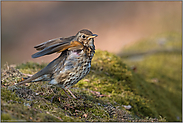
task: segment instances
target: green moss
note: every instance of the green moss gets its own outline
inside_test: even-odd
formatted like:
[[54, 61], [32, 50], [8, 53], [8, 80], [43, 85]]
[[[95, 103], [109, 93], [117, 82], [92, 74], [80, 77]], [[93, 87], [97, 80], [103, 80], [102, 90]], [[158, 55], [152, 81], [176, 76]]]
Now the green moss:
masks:
[[[10, 114], [15, 114], [16, 119], [23, 119], [27, 121], [78, 121], [103, 122], [116, 121], [120, 122], [127, 121], [158, 121], [157, 118], [162, 121], [166, 121], [164, 118], [160, 118], [160, 114], [155, 110], [154, 105], [148, 104], [153, 101], [153, 100], [138, 92], [136, 86], [133, 85], [137, 80], [138, 76], [142, 82], [147, 82], [142, 78], [135, 74], [126, 64], [124, 64], [120, 57], [110, 53], [97, 50], [95, 55], [92, 61], [92, 65], [90, 73], [82, 80], [71, 88], [72, 91], [76, 96], [81, 98], [77, 100], [73, 99], [69, 99], [64, 93], [60, 87], [47, 85], [47, 82], [30, 83], [25, 86], [21, 86], [16, 88], [8, 88], [7, 84], [2, 87], [2, 100], [4, 104], [11, 100], [15, 103], [10, 103], [11, 105], [2, 106], [4, 111], [5, 109]], [[42, 68], [45, 64], [38, 65], [37, 63], [26, 63], [15, 67], [23, 73], [33, 73]], [[122, 105], [130, 105], [133, 107], [127, 111]], [[50, 99], [55, 95], [52, 104]], [[23, 76], [23, 74], [16, 76], [20, 78]], [[2, 81], [7, 81], [8, 77]], [[8, 84], [14, 82], [8, 81]], [[9, 71], [10, 74], [13, 71]], [[2, 74], [6, 74], [3, 71]], [[10, 77], [11, 79], [15, 77]]]
[[27, 63], [23, 63], [16, 66], [17, 70], [18, 69], [24, 73], [31, 74], [35, 74], [33, 73], [37, 72], [42, 69], [47, 65], [47, 63], [43, 63], [39, 64], [34, 62], [25, 62]]
[[[179, 64], [178, 63], [181, 63], [181, 56], [177, 55], [177, 64], [174, 66], [172, 62], [176, 59], [172, 60], [171, 60], [174, 56], [175, 55], [167, 54], [169, 55], [164, 54], [160, 54], [156, 55], [150, 56], [143, 60], [143, 62], [131, 63], [128, 60], [128, 64], [138, 66], [138, 72], [139, 74], [144, 76], [144, 78], [139, 80], [139, 76], [136, 76], [132, 82], [133, 87], [131, 88], [135, 88], [135, 93], [145, 96], [147, 98], [153, 100], [148, 104], [154, 106], [155, 110], [162, 116], [166, 116], [167, 120], [173, 121], [177, 121], [177, 117], [181, 117], [181, 111], [182, 107], [181, 104], [182, 96], [181, 89], [182, 91], [181, 80], [181, 65]], [[160, 60], [165, 59], [162, 61]], [[145, 79], [146, 81], [142, 80]], [[169, 111], [166, 110], [170, 109], [169, 110]]]
[[23, 63], [21, 64], [16, 66], [17, 69], [39, 69], [37, 68], [42, 69], [46, 66], [46, 63], [42, 63], [40, 64], [33, 62], [25, 62], [27, 63]]
[[[134, 92], [135, 88], [132, 84], [136, 81], [132, 81], [135, 76], [130, 69], [124, 64], [120, 58], [114, 55], [107, 52], [105, 52], [97, 51], [94, 58], [92, 62], [92, 69], [90, 73], [86, 78], [92, 81], [92, 83], [90, 83], [86, 84], [86, 82], [81, 80], [81, 81], [78, 85], [80, 88], [80, 85], [85, 86], [88, 88], [93, 89], [93, 87], [97, 88], [101, 93], [106, 95], [110, 95], [109, 101], [110, 100], [112, 104], [114, 100], [115, 101], [120, 104], [123, 105], [130, 105], [134, 108], [131, 109], [132, 112], [140, 117], [150, 116], [151, 117], [158, 117], [157, 113], [152, 106], [149, 106], [148, 102], [152, 100], [150, 100], [141, 96], [139, 96], [135, 93]], [[88, 86], [88, 85], [92, 85], [93, 86]], [[94, 80], [91, 79], [93, 78]]]
[[9, 115], [11, 114], [3, 113], [1, 115], [1, 121], [4, 122], [9, 122], [13, 120], [11, 116]]
[[134, 44], [127, 47], [124, 47], [122, 51], [121, 50], [122, 55], [124, 53], [137, 53], [149, 51], [154, 50], [163, 50], [169, 48], [181, 49], [182, 44], [181, 39], [181, 35], [180, 33], [172, 32], [165, 32], [167, 33], [163, 33], [151, 36], [151, 37], [144, 39], [142, 39], [138, 41]]
[[[125, 63], [133, 68], [135, 68], [134, 72], [135, 72], [132, 82], [130, 85], [134, 92], [135, 93], [144, 97], [150, 100], [151, 100], [148, 105], [154, 107], [153, 110], [157, 112], [159, 115], [164, 117], [169, 121], [181, 121], [182, 117], [182, 110], [181, 112], [182, 106], [182, 81], [181, 76], [182, 71], [181, 69], [182, 63], [182, 59], [181, 52], [177, 52], [171, 51], [173, 52], [165, 52], [157, 53], [150, 55], [143, 56], [140, 60], [133, 60], [130, 58], [122, 58]], [[145, 39], [141, 41], [136, 45], [136, 44], [126, 49], [124, 49], [124, 52], [131, 51], [133, 50], [135, 54], [136, 53], [142, 48], [144, 51], [148, 51], [152, 49], [157, 49], [156, 45], [158, 45], [156, 41], [164, 39], [164, 45], [160, 46], [157, 46], [161, 49], [171, 48], [174, 49], [180, 49], [181, 47], [181, 36], [180, 34], [172, 33], [168, 33], [166, 34], [162, 34], [152, 38], [153, 40], [149, 39]], [[151, 47], [150, 49], [148, 48]]]

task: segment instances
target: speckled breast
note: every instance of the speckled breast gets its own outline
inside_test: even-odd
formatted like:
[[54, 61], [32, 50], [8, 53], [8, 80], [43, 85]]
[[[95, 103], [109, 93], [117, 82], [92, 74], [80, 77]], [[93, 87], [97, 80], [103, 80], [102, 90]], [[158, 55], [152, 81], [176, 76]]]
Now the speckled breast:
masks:
[[76, 52], [71, 52], [69, 56], [67, 58], [64, 64], [62, 69], [59, 73], [55, 78], [55, 79], [62, 88], [67, 88], [75, 84], [80, 80], [83, 78], [89, 73], [91, 65], [91, 59], [89, 57], [88, 58], [82, 50], [79, 54]]

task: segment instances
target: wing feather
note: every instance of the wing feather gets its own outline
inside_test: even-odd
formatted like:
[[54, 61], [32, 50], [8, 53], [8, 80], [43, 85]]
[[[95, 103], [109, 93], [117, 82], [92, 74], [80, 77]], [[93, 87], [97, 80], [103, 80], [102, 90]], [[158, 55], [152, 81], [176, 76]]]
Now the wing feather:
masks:
[[52, 45], [61, 43], [65, 42], [69, 42], [74, 39], [75, 36], [71, 36], [66, 38], [59, 37], [61, 38], [52, 39], [48, 41], [42, 43], [38, 45], [37, 45], [33, 47], [37, 49], [35, 50], [42, 50], [47, 47], [52, 46]]
[[69, 45], [69, 43], [58, 43], [60, 44], [55, 44], [51, 46], [47, 47], [40, 51], [32, 55], [32, 59], [33, 58], [41, 57], [42, 56], [51, 54], [56, 52], [58, 51], [53, 49], [56, 47], [63, 47], [67, 45]]
[[40, 51], [32, 55], [32, 59], [33, 58], [41, 57], [42, 56], [51, 54], [56, 52], [60, 52], [64, 51], [68, 49], [81, 49], [83, 46], [80, 42], [72, 40], [74, 38], [67, 38], [67, 40], [62, 38], [62, 39], [61, 41], [61, 37], [60, 39], [50, 40], [46, 42], [40, 44], [34, 47], [35, 48], [37, 49], [35, 50], [40, 50]]

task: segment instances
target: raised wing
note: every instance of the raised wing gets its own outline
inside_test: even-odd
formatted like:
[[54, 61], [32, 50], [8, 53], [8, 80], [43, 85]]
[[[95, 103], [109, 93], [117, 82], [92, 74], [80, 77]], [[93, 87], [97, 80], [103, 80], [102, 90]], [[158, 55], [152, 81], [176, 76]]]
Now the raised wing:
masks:
[[42, 43], [38, 45], [37, 45], [33, 47], [37, 49], [35, 50], [42, 50], [47, 47], [51, 46], [55, 44], [63, 43], [67, 43], [74, 39], [75, 36], [71, 36], [67, 38], [61, 38], [63, 37], [59, 38], [53, 39]]
[[50, 40], [46, 42], [40, 44], [34, 47], [35, 48], [37, 49], [35, 50], [40, 50], [40, 51], [32, 55], [32, 59], [33, 58], [41, 57], [42, 56], [51, 54], [57, 52], [61, 52], [68, 49], [68, 50], [73, 49], [80, 49], [84, 46], [82, 44], [77, 41], [73, 40], [74, 36], [67, 38], [59, 38]]

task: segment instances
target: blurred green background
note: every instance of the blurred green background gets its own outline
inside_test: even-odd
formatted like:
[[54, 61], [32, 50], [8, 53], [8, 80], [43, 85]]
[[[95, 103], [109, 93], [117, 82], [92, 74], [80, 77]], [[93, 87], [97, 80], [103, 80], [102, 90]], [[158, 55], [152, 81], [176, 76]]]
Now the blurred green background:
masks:
[[19, 2], [3, 1], [2, 4], [2, 55], [1, 61], [2, 65], [6, 62], [15, 64], [30, 61], [43, 62], [49, 62], [59, 55], [55, 54], [49, 56], [33, 59], [31, 57], [36, 51], [33, 47], [38, 44], [54, 38], [74, 35], [80, 30], [84, 28], [90, 29], [94, 33], [99, 35], [95, 41], [96, 49], [106, 50], [113, 53], [119, 53], [123, 48], [132, 44], [140, 39], [164, 32], [181, 32], [181, 1], [173, 2], [154, 2], [123, 2], [68, 2], [59, 1], [45, 2], [25, 2], [23, 1]]

